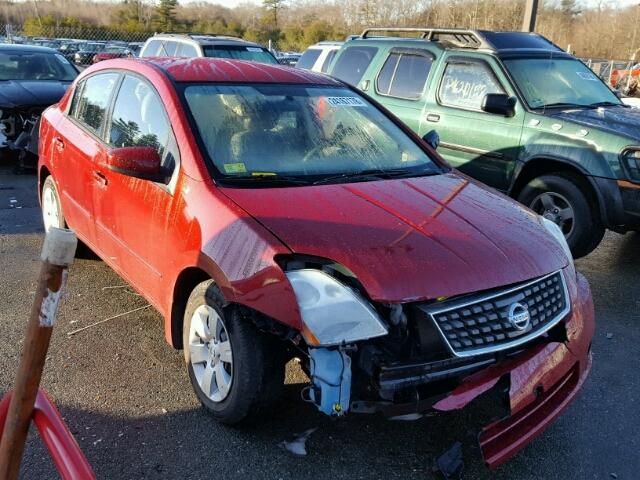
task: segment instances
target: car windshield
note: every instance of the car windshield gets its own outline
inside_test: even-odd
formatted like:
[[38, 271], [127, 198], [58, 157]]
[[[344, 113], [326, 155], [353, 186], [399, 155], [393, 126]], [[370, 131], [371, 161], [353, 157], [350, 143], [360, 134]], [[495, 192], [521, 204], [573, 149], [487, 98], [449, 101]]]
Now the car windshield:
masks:
[[579, 60], [572, 58], [520, 58], [504, 60], [504, 63], [515, 81], [530, 108], [537, 109], [555, 107], [590, 107], [610, 104], [619, 105], [620, 101], [612, 91], [585, 65]]
[[274, 56], [266, 50], [260, 47], [248, 46], [218, 45], [205, 45], [202, 46], [205, 57], [221, 58], [225, 58], [258, 62], [270, 64], [276, 64], [278, 63]]
[[78, 73], [76, 69], [62, 55], [46, 53], [28, 53], [18, 52], [12, 53], [9, 52], [5, 53], [0, 53], [0, 81], [15, 80], [47, 80], [70, 81], [74, 80]]
[[387, 117], [365, 99], [348, 88], [299, 85], [205, 85], [187, 85], [184, 94], [206, 151], [220, 174], [228, 180], [248, 179], [270, 181], [287, 178], [306, 182], [342, 180], [359, 175], [358, 182], [370, 178], [406, 175], [411, 176], [434, 174], [442, 171], [418, 145]]

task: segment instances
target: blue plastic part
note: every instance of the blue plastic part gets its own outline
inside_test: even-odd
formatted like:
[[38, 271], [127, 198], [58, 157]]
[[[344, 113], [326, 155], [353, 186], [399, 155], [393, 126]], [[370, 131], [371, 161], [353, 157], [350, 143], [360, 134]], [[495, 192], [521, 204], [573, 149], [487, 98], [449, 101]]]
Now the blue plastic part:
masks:
[[339, 349], [315, 348], [309, 348], [311, 360], [310, 364], [312, 387], [309, 393], [311, 399], [317, 406], [320, 411], [330, 416], [337, 416], [342, 415], [348, 411], [350, 403], [351, 380], [352, 376], [351, 367], [351, 358], [343, 351]]

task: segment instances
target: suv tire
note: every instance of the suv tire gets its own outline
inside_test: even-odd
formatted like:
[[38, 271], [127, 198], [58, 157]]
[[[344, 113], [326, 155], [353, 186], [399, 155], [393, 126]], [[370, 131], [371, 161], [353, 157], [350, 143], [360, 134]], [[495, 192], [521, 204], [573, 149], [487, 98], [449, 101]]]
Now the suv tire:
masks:
[[[522, 190], [516, 200], [533, 210], [560, 225], [564, 232], [574, 258], [579, 258], [588, 254], [596, 248], [604, 236], [605, 228], [602, 224], [596, 203], [589, 193], [588, 186], [580, 176], [570, 173], [563, 172], [539, 176], [531, 180]], [[571, 212], [565, 213], [566, 217], [562, 217], [563, 212]], [[572, 219], [569, 225], [569, 214]]]
[[202, 405], [217, 420], [226, 424], [235, 424], [255, 416], [279, 399], [284, 382], [284, 349], [277, 338], [259, 331], [250, 319], [244, 318], [237, 306], [227, 304], [213, 281], [209, 280], [198, 284], [189, 297], [185, 311], [183, 326], [184, 357], [192, 386]]

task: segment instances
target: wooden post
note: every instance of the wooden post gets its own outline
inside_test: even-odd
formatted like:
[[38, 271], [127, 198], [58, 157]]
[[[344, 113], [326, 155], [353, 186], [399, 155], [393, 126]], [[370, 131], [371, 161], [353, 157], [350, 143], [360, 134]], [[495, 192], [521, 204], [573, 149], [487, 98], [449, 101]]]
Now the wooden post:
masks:
[[526, 0], [526, 2], [522, 27], [522, 32], [534, 32], [536, 24], [537, 16], [538, 4], [538, 0]]
[[19, 367], [16, 377], [14, 388], [0, 444], [0, 480], [14, 480], [18, 478], [20, 464], [46, 357], [59, 303], [63, 292], [69, 267], [73, 261], [77, 242], [75, 234], [71, 231], [52, 227], [46, 235], [41, 255], [42, 263], [38, 286], [29, 321]]

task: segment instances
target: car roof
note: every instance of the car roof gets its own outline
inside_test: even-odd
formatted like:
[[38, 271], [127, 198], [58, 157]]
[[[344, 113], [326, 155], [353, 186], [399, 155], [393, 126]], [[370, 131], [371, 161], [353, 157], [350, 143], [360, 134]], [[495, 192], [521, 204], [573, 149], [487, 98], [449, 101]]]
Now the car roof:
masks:
[[[350, 36], [345, 45], [354, 44], [361, 44], [378, 45], [382, 43], [391, 43], [396, 44], [401, 42], [405, 45], [430, 45], [440, 49], [448, 49], [486, 51], [497, 53], [546, 51], [547, 52], [563, 52], [563, 50], [545, 37], [536, 33], [505, 31], [472, 30], [454, 29], [409, 28], [370, 28], [364, 30], [360, 36]], [[384, 35], [388, 32], [400, 32], [420, 35], [411, 37]]]
[[253, 46], [263, 48], [265, 48], [256, 43], [248, 41], [238, 37], [222, 35], [189, 34], [180, 34], [162, 33], [149, 38], [149, 40], [156, 39], [163, 39], [170, 40], [168, 39], [181, 40], [190, 40], [202, 45], [242, 45]]
[[0, 53], [41, 53], [54, 54], [59, 52], [55, 49], [33, 45], [15, 44], [0, 44]]
[[143, 58], [120, 59], [100, 62], [104, 67], [125, 68], [135, 71], [139, 63], [150, 64], [161, 70], [172, 79], [177, 82], [219, 82], [248, 83], [274, 83], [307, 84], [335, 86], [344, 86], [342, 82], [326, 75], [276, 64], [269, 64], [239, 60], [205, 57], [147, 57]]

